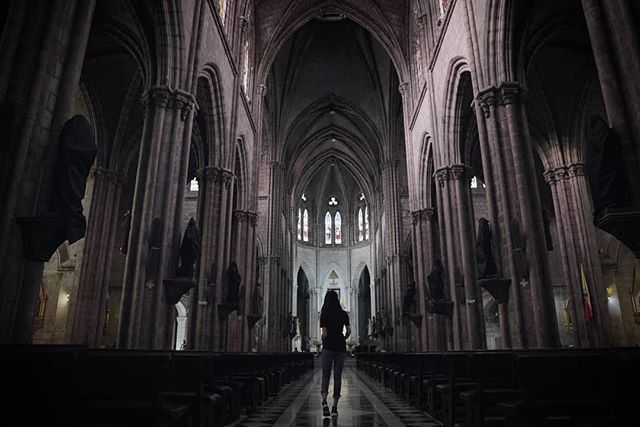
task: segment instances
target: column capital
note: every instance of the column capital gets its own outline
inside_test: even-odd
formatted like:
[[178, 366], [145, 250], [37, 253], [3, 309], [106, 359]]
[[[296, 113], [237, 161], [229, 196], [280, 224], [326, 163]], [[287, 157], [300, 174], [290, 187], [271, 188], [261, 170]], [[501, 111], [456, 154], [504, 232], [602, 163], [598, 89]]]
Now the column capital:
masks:
[[563, 166], [554, 169], [553, 174], [554, 172], [556, 182], [562, 180], [566, 179], [568, 175], [567, 168]]
[[456, 180], [465, 180], [467, 176], [467, 172], [469, 168], [466, 165], [462, 164], [453, 164], [449, 166], [449, 167], [451, 179]]
[[408, 86], [409, 86], [408, 82], [401, 82], [399, 85], [398, 89], [401, 94], [403, 98], [408, 94]]
[[520, 102], [524, 102], [526, 93], [526, 89], [518, 82], [504, 82], [500, 85], [499, 92], [500, 104], [505, 106], [515, 104]]
[[411, 212], [413, 223], [414, 224], [423, 220], [427, 220], [431, 221], [433, 217], [435, 214], [435, 208], [431, 207], [428, 207]]
[[479, 92], [476, 96], [476, 100], [486, 118], [490, 117], [491, 111], [495, 109], [496, 103], [496, 94], [497, 88], [491, 86]]
[[545, 180], [545, 182], [551, 186], [555, 185], [557, 182], [554, 169], [548, 169], [543, 172], [543, 176]]
[[567, 169], [569, 177], [585, 176], [585, 167], [584, 163], [574, 163], [576, 164], [569, 165]]
[[435, 176], [438, 182], [441, 187], [445, 187], [444, 186], [445, 181], [450, 181], [451, 177], [450, 171], [448, 167], [442, 167], [435, 171]]
[[178, 89], [172, 89], [166, 86], [153, 86], [146, 91], [143, 95], [143, 104], [148, 107], [154, 106], [160, 108], [166, 108], [179, 109], [181, 112], [181, 118], [185, 120], [189, 112], [198, 109], [195, 97], [191, 94], [185, 91]]

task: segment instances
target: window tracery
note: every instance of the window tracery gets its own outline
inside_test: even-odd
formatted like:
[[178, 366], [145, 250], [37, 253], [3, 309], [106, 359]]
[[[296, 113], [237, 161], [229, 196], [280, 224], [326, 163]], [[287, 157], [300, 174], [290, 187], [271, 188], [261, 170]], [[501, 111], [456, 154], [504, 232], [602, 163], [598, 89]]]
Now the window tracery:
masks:
[[335, 243], [337, 244], [341, 244], [341, 216], [339, 211], [337, 211], [335, 215], [334, 227], [335, 231]]
[[332, 242], [332, 218], [330, 212], [327, 212], [325, 216], [325, 244], [331, 244]]

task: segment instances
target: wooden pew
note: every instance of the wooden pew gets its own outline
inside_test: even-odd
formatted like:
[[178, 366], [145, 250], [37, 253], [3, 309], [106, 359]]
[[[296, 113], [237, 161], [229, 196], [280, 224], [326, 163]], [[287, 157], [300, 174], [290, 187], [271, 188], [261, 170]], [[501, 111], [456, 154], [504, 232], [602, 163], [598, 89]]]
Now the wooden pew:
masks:
[[75, 401], [78, 405], [77, 417], [80, 424], [90, 425], [137, 426], [153, 425], [190, 427], [191, 421], [188, 405], [165, 399], [163, 394], [172, 390], [172, 357], [170, 352], [156, 351], [98, 350], [90, 350], [87, 356], [79, 361], [77, 370], [72, 377]]

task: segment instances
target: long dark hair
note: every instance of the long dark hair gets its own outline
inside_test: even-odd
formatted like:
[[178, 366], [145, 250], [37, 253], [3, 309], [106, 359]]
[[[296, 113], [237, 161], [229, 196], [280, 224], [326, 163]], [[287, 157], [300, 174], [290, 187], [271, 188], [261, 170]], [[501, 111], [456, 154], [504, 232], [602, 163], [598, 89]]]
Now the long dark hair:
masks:
[[328, 290], [325, 296], [323, 305], [321, 311], [322, 315], [338, 313], [343, 311], [339, 301], [337, 292], [332, 290]]

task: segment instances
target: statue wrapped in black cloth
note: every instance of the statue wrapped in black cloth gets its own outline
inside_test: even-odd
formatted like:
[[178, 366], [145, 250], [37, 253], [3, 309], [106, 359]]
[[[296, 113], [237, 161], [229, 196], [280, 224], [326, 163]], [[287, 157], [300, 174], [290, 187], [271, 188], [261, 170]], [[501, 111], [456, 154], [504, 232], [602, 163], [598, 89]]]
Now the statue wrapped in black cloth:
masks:
[[594, 212], [594, 218], [598, 218], [604, 209], [608, 208], [628, 206], [631, 202], [628, 183], [626, 179], [620, 139], [614, 130], [610, 128], [602, 117], [594, 114], [590, 119], [587, 135], [588, 140], [586, 166], [589, 178], [592, 196]]
[[441, 260], [437, 257], [433, 262], [434, 267], [427, 277], [429, 294], [429, 299], [433, 301], [439, 301], [444, 299], [444, 269]]
[[236, 310], [240, 308], [240, 284], [242, 278], [238, 271], [237, 263], [231, 262], [226, 274], [227, 284], [227, 295], [226, 302], [232, 309]]
[[200, 254], [200, 235], [194, 218], [191, 218], [188, 223], [187, 227], [184, 234], [179, 254], [180, 258], [180, 265], [178, 269], [178, 277], [183, 277], [192, 278], [195, 271], [195, 264]]
[[81, 115], [76, 115], [67, 121], [62, 128], [56, 166], [53, 181], [53, 187], [51, 203], [52, 210], [57, 214], [61, 221], [69, 245], [84, 237], [86, 232], [86, 220], [83, 214], [83, 208], [81, 202], [85, 194], [87, 179], [97, 154], [97, 147], [94, 141], [93, 131], [87, 120]]
[[495, 276], [497, 273], [497, 267], [493, 256], [492, 239], [491, 231], [488, 220], [484, 218], [480, 218], [479, 220], [476, 244], [476, 258], [478, 270], [478, 278], [483, 278]]
[[411, 282], [407, 287], [404, 295], [403, 306], [403, 316], [407, 317], [415, 311], [415, 301], [416, 289], [415, 282]]

